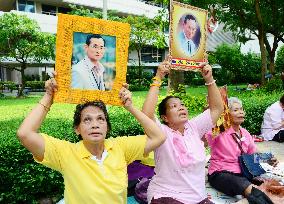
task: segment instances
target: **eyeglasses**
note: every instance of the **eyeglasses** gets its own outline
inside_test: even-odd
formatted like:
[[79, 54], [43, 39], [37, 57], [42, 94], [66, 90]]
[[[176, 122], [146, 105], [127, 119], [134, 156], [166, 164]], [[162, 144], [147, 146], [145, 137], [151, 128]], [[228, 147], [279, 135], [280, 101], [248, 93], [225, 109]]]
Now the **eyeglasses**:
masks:
[[104, 46], [90, 45], [91, 48], [103, 50], [106, 48]]

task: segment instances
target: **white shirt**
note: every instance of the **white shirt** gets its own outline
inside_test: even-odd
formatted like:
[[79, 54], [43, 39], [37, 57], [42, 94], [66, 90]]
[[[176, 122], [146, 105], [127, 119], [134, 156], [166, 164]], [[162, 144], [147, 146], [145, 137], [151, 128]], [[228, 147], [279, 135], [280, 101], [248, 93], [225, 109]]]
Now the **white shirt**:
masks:
[[276, 102], [267, 108], [264, 114], [263, 120], [261, 128], [261, 134], [264, 138], [266, 141], [271, 140], [272, 140], [275, 135], [276, 134], [281, 130], [283, 130], [284, 128], [281, 128], [281, 124], [283, 120], [284, 122], [284, 111], [282, 107], [281, 106], [280, 101], [278, 101]]

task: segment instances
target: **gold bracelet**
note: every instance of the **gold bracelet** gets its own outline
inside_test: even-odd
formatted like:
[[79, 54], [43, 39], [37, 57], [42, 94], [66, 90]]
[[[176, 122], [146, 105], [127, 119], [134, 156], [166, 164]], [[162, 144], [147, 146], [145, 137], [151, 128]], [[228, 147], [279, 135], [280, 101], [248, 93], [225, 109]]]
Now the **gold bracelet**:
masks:
[[156, 76], [151, 79], [154, 81], [158, 81], [156, 82], [162, 83], [162, 80]]
[[208, 83], [205, 83], [206, 86], [211, 86], [209, 85], [215, 84], [216, 80], [214, 80]]
[[162, 84], [153, 83], [149, 86], [151, 87], [153, 86], [160, 87], [161, 85]]
[[50, 110], [50, 107], [48, 107], [42, 103], [40, 102], [37, 103], [41, 105], [42, 105], [47, 112]]

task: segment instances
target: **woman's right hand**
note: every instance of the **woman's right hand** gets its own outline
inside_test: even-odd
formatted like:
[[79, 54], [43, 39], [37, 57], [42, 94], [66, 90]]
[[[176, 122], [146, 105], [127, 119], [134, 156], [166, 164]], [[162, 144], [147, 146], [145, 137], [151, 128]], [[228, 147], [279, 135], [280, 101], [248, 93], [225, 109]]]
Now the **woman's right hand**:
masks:
[[171, 65], [170, 60], [170, 56], [168, 55], [165, 60], [161, 63], [159, 65], [157, 70], [156, 77], [160, 78], [162, 80], [165, 76], [165, 75], [169, 74]]

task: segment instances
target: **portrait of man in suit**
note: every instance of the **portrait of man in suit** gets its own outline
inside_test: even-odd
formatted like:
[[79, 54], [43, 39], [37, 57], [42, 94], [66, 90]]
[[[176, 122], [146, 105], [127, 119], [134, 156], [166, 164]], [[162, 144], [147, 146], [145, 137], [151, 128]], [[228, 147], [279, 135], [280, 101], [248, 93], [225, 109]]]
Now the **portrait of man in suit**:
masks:
[[106, 69], [104, 65], [103, 65], [101, 61], [105, 54], [107, 50], [106, 40], [102, 36], [98, 34], [90, 34], [86, 36], [85, 44], [83, 46], [83, 53], [84, 54], [80, 53], [82, 59], [77, 62], [73, 62], [72, 69], [72, 78], [71, 87], [75, 89], [100, 90], [104, 91], [110, 89], [106, 85]]
[[199, 28], [198, 24], [195, 17], [193, 15], [189, 14], [187, 14], [182, 20], [182, 27], [181, 31], [178, 35], [179, 45], [182, 49], [184, 53], [188, 56], [193, 56], [196, 52], [199, 46], [199, 42], [201, 40], [197, 38], [201, 36], [196, 34]]

